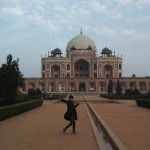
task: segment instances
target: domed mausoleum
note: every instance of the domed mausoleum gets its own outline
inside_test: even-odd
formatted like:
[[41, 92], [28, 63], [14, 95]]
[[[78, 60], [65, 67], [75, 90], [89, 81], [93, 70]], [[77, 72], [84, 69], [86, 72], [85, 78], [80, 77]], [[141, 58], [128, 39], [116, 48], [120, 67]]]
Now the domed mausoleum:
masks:
[[119, 79], [121, 84], [122, 93], [125, 93], [126, 89], [137, 88], [142, 92], [148, 90], [147, 84], [145, 80], [136, 80], [136, 78], [126, 78], [122, 77], [122, 56], [116, 55], [109, 48], [105, 47], [101, 50], [97, 48], [95, 43], [92, 39], [82, 33], [72, 38], [68, 43], [66, 47], [66, 57], [62, 56], [62, 51], [58, 48], [53, 49], [51, 52], [49, 51], [47, 56], [41, 58], [41, 78], [26, 78], [25, 81], [26, 87], [25, 85], [24, 91], [26, 92], [30, 89], [34, 89], [38, 88], [47, 93], [58, 92], [65, 92], [78, 93], [82, 92], [97, 93], [107, 93], [108, 84], [110, 79], [113, 80], [113, 92], [115, 92], [117, 79]]
[[70, 51], [71, 50], [90, 50], [88, 49], [95, 51], [96, 51], [96, 46], [93, 40], [86, 36], [82, 34], [81, 34], [77, 36], [76, 36], [69, 41], [66, 48], [66, 52]]

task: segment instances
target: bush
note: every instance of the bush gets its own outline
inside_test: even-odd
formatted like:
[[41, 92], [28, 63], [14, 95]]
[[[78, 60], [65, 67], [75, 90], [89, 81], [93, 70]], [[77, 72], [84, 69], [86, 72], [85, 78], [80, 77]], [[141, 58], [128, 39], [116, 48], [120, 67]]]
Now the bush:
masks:
[[36, 90], [34, 89], [29, 89], [28, 92], [28, 96], [41, 96], [42, 95], [42, 91], [38, 88]]
[[138, 99], [137, 101], [136, 99], [137, 106], [140, 106], [146, 108], [150, 108], [150, 99]]
[[134, 90], [130, 89], [127, 89], [126, 91], [126, 95], [129, 96], [136, 96], [140, 95], [140, 94], [139, 90], [135, 88]]
[[3, 99], [5, 98], [0, 98], [0, 107], [14, 104], [25, 102], [33, 100], [41, 99], [41, 96], [36, 96], [38, 95], [34, 96], [30, 96], [26, 94], [19, 92], [17, 94], [17, 98], [15, 102], [14, 100], [13, 104], [11, 101], [7, 101]]
[[56, 100], [61, 99], [67, 96], [67, 94], [63, 93], [59, 94], [61, 93], [50, 93], [52, 94], [48, 93], [44, 95], [46, 96], [44, 98], [48, 100]]
[[[1, 101], [0, 99], [0, 107], [11, 105], [13, 104], [11, 103], [12, 102], [6, 101], [2, 99]], [[15, 103], [13, 103], [14, 104], [15, 104], [27, 101], [26, 99], [18, 99], [20, 100], [16, 100]]]
[[29, 101], [16, 104], [6, 106], [2, 107], [0, 107], [0, 120], [3, 120], [17, 115], [30, 110], [35, 108], [41, 106], [43, 102], [42, 100], [31, 100], [33, 101]]

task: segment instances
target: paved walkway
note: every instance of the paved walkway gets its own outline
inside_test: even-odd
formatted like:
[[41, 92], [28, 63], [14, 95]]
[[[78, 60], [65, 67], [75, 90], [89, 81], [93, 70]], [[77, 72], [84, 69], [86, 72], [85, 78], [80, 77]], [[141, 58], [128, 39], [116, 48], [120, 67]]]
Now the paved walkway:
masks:
[[150, 150], [150, 109], [143, 108], [141, 107], [137, 107], [135, 101], [131, 100], [122, 100], [120, 101], [116, 100], [121, 103], [97, 104], [91, 104], [92, 106], [96, 111], [102, 118], [115, 134], [122, 142], [128, 150]]
[[65, 134], [67, 135], [61, 135], [60, 129], [65, 126], [69, 123], [63, 119], [64, 112], [66, 111], [66, 105], [62, 103], [58, 103], [56, 104], [46, 101], [48, 102], [44, 102], [43, 106], [40, 107], [20, 115], [0, 122], [0, 150], [61, 150], [80, 150], [84, 149], [89, 150], [97, 150], [98, 148], [92, 129], [88, 118], [86, 112], [84, 104], [81, 104], [78, 108], [78, 112], [79, 120], [77, 123], [77, 127], [78, 135], [72, 135], [72, 133], [71, 129]]
[[[61, 135], [60, 131], [62, 127], [66, 126], [67, 122], [63, 119], [64, 112], [66, 111], [66, 105], [62, 103], [53, 103], [48, 101], [43, 103], [43, 106], [40, 107], [20, 115], [0, 122], [0, 150], [46, 150], [50, 149], [55, 150], [78, 150], [82, 149], [91, 150], [96, 150], [98, 149], [96, 141], [88, 118], [86, 112], [84, 104], [80, 104], [77, 111], [78, 111], [79, 120], [77, 123], [77, 127], [78, 135], [76, 136], [72, 135], [71, 128], [65, 135]], [[107, 124], [119, 139], [121, 140], [128, 150], [150, 150], [150, 110], [145, 108], [137, 107], [134, 101], [129, 101], [117, 101], [121, 103], [92, 103], [91, 105]], [[104, 99], [97, 96], [92, 96], [86, 95], [87, 100], [102, 100]], [[81, 100], [84, 98], [80, 95], [74, 97], [77, 100]]]

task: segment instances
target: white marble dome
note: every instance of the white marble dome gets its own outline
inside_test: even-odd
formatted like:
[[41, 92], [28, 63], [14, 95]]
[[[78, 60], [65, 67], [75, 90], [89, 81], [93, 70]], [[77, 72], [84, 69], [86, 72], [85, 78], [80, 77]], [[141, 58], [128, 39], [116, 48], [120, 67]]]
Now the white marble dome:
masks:
[[66, 52], [70, 51], [71, 50], [91, 50], [96, 51], [96, 46], [93, 40], [92, 40], [88, 37], [82, 34], [81, 34], [77, 36], [76, 36], [69, 41], [66, 48]]

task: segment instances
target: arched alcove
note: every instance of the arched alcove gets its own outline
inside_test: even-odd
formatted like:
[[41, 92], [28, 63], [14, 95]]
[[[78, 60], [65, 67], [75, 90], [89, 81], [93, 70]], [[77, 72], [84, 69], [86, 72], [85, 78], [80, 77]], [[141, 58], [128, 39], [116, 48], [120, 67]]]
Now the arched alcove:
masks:
[[79, 59], [79, 60], [75, 62], [74, 67], [74, 77], [82, 78], [83, 77], [89, 77], [90, 76], [90, 72], [89, 63], [85, 60], [83, 59]]

